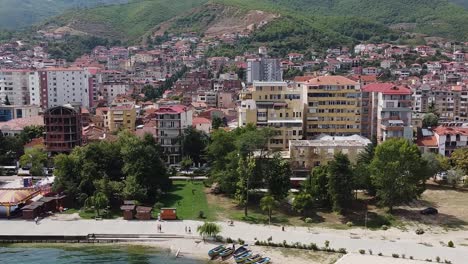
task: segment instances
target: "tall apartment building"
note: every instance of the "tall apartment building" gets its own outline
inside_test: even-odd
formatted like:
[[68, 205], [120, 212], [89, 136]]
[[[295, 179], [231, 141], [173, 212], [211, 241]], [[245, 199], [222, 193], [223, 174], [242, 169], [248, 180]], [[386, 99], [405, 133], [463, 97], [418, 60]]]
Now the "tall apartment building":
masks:
[[183, 133], [184, 129], [192, 126], [192, 110], [190, 110], [186, 107], [182, 105], [170, 105], [166, 106], [161, 106], [156, 112], [156, 139], [162, 147], [163, 151], [167, 158], [166, 162], [169, 164], [174, 164], [180, 162], [183, 154], [179, 138]]
[[247, 60], [247, 82], [252, 83], [255, 81], [283, 81], [280, 59], [270, 58], [260, 58], [258, 59], [251, 59]]
[[361, 125], [360, 84], [342, 76], [320, 76], [298, 84], [302, 89], [302, 98], [305, 109], [305, 123], [306, 139], [312, 139], [321, 134], [326, 134], [334, 136], [347, 136], [361, 133]]
[[413, 140], [413, 128], [411, 124], [412, 119], [412, 104], [411, 91], [408, 87], [398, 86], [391, 83], [376, 83], [367, 85], [362, 88], [362, 121], [361, 123], [362, 135], [368, 138], [376, 137], [378, 142], [382, 142], [390, 138], [398, 137], [399, 138], [405, 138], [409, 140]]
[[67, 68], [49, 68], [38, 71], [40, 95], [40, 104], [43, 108], [47, 108], [70, 103], [79, 103], [84, 107], [88, 108], [93, 106], [93, 102], [97, 99], [97, 84], [93, 74], [85, 68], [73, 67]]
[[44, 114], [45, 134], [45, 144], [47, 152], [71, 152], [73, 148], [82, 144], [81, 108], [78, 106], [75, 107], [69, 104], [66, 105], [53, 107], [46, 110]]
[[30, 84], [29, 77], [31, 73], [31, 70], [21, 69], [4, 69], [0, 71], [0, 103], [5, 102], [7, 97], [10, 103], [14, 105], [27, 105], [31, 104], [30, 97]]
[[440, 120], [445, 122], [456, 121], [468, 121], [468, 87], [462, 85], [448, 86], [432, 86], [428, 84], [424, 84], [420, 86], [412, 88], [413, 111], [427, 113], [432, 106], [440, 116]]
[[244, 126], [250, 123], [260, 127], [271, 127], [276, 131], [276, 135], [271, 138], [268, 146], [273, 149], [287, 149], [289, 144], [289, 140], [298, 140], [303, 138], [303, 105], [301, 99], [301, 90], [294, 88], [288, 88], [287, 82], [254, 82], [252, 87], [248, 90], [242, 91], [240, 96], [241, 100], [241, 105], [239, 109], [239, 126]]

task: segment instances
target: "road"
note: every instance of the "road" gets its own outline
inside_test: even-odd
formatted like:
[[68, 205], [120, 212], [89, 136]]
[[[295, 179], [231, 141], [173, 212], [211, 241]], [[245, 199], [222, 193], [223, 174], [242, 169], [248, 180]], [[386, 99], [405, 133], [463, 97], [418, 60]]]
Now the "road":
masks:
[[[435, 259], [439, 257], [443, 260], [449, 260], [453, 263], [465, 263], [468, 258], [468, 249], [458, 244], [468, 236], [468, 231], [461, 231], [418, 236], [411, 232], [405, 232], [395, 229], [384, 231], [367, 231], [362, 229], [340, 230], [325, 229], [319, 228], [310, 230], [304, 227], [286, 227], [286, 231], [282, 231], [280, 226], [256, 225], [236, 222], [234, 226], [230, 226], [225, 222], [220, 223], [222, 230], [221, 236], [236, 239], [240, 238], [252, 244], [254, 239], [265, 240], [272, 236], [272, 242], [281, 242], [285, 240], [289, 243], [299, 242], [304, 243], [316, 243], [321, 248], [328, 239], [332, 248], [345, 248], [350, 252], [358, 252], [361, 248], [367, 251], [371, 249], [376, 254], [381, 253], [389, 257], [394, 253], [401, 255], [412, 256], [416, 259]], [[97, 220], [64, 220], [42, 219], [37, 226], [33, 221], [15, 220], [0, 220], [0, 234], [5, 235], [21, 234], [26, 235], [85, 235], [93, 233], [118, 234], [157, 234], [156, 221]], [[185, 227], [189, 226], [193, 233], [202, 222], [198, 221], [187, 220], [183, 221], [161, 222], [163, 233], [191, 237], [197, 234], [189, 235], [185, 234]], [[446, 241], [453, 240], [457, 248], [451, 248], [441, 245], [440, 241]]]

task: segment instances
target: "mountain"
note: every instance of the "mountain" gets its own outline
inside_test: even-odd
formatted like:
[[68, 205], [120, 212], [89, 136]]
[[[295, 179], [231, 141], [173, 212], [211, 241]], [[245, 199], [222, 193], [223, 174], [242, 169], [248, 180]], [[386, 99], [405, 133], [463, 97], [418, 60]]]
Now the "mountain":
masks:
[[456, 4], [466, 8], [467, 10], [468, 8], [468, 0], [452, 0], [450, 1]]
[[50, 17], [58, 15], [69, 9], [76, 8], [85, 8], [94, 7], [100, 5], [118, 4], [127, 3], [129, 0], [0, 0], [0, 29], [17, 29], [26, 27]]
[[[241, 11], [235, 15], [242, 18], [242, 12], [247, 13], [251, 11], [264, 11], [287, 21], [289, 29], [294, 29], [296, 24], [301, 29], [305, 25], [313, 31], [322, 32], [334, 38], [353, 40], [367, 40], [373, 37], [379, 38], [379, 34], [386, 38], [384, 26], [412, 31], [429, 35], [445, 37], [461, 41], [468, 41], [468, 11], [446, 0], [392, 0], [386, 1], [366, 0], [214, 0], [132, 0], [127, 4], [106, 6], [69, 12], [48, 21], [46, 25], [66, 26], [66, 28], [93, 35], [97, 35], [127, 41], [135, 41], [155, 30], [166, 29], [175, 32], [183, 31], [188, 29], [201, 32], [222, 17], [225, 13], [209, 11], [214, 6], [230, 7]], [[466, 0], [454, 0], [452, 1], [466, 2]]]

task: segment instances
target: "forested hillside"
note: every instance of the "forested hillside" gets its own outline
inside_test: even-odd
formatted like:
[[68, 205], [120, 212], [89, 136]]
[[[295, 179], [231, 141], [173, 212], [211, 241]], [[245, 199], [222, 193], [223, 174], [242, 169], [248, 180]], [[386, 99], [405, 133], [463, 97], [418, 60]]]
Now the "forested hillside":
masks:
[[99, 5], [103, 5], [127, 3], [129, 0], [0, 0], [0, 29], [17, 29], [26, 27], [52, 16], [58, 15], [70, 8], [83, 8], [94, 7]]

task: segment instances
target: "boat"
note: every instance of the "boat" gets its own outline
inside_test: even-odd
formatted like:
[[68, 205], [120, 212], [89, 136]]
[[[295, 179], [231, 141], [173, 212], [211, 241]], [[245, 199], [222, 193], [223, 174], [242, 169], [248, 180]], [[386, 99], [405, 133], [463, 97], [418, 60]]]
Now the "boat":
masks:
[[242, 264], [249, 264], [256, 263], [256, 262], [261, 260], [262, 258], [262, 256], [258, 254], [254, 256], [249, 258], [242, 262]]
[[236, 257], [235, 256], [235, 261], [238, 263], [240, 263], [252, 256], [252, 253], [249, 251], [246, 252]]
[[226, 257], [231, 255], [234, 251], [234, 249], [232, 248], [226, 248], [218, 254], [222, 257]]
[[248, 249], [243, 246], [240, 247], [234, 251], [233, 256], [234, 254], [234, 257], [240, 256], [241, 255], [248, 251]]
[[270, 263], [270, 258], [268, 257], [264, 257], [266, 258], [263, 258], [260, 260], [254, 263], [255, 264], [265, 264]]
[[210, 257], [214, 257], [218, 255], [219, 253], [225, 249], [226, 248], [222, 245], [218, 246], [212, 249], [208, 252], [208, 254]]

